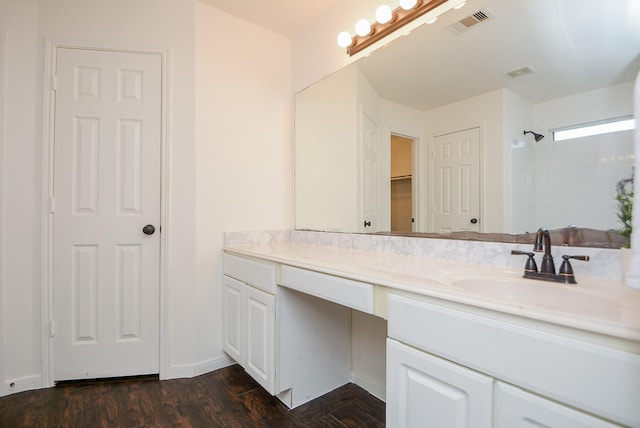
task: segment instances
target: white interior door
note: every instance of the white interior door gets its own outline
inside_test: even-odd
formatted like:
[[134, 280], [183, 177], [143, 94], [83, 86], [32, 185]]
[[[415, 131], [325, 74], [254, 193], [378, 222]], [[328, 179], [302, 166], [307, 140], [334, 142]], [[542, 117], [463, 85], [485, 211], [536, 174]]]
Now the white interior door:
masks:
[[[109, 51], [61, 48], [57, 50], [56, 69], [54, 184], [52, 206], [53, 214], [53, 358], [54, 380], [94, 378], [159, 373], [160, 166], [161, 162], [161, 59], [160, 55]], [[146, 224], [156, 229], [154, 234], [149, 228], [143, 233]]]
[[366, 113], [362, 113], [362, 125], [361, 190], [361, 214], [362, 212], [360, 227], [362, 232], [372, 232], [379, 231], [378, 216], [378, 126]]
[[433, 197], [432, 220], [432, 232], [446, 233], [458, 231], [480, 231], [480, 132], [479, 128], [470, 129], [434, 137], [432, 179]]

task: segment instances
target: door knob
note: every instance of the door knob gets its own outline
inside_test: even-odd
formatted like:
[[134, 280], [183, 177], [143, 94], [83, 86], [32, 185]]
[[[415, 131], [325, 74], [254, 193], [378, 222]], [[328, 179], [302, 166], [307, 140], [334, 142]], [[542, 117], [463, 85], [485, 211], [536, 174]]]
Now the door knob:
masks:
[[365, 219], [364, 223], [364, 227], [369, 227], [371, 226], [371, 222], [370, 221], [366, 221]]
[[155, 230], [155, 228], [153, 225], [149, 224], [145, 226], [144, 226], [142, 230], [143, 233], [147, 235], [151, 235], [154, 234]]
[[470, 221], [471, 224], [476, 224], [478, 221], [478, 219], [476, 218], [472, 218]]

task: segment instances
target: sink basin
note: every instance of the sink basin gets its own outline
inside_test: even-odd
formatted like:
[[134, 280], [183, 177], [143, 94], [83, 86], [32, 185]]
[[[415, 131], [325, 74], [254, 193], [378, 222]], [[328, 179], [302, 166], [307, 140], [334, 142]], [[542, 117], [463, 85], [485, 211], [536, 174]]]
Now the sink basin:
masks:
[[577, 315], [589, 316], [600, 315], [608, 318], [614, 317], [621, 311], [621, 305], [614, 301], [582, 290], [576, 286], [543, 282], [520, 278], [505, 279], [489, 278], [466, 278], [451, 282], [452, 286], [479, 297], [495, 300], [507, 303], [516, 304], [520, 307], [525, 307], [567, 312]]

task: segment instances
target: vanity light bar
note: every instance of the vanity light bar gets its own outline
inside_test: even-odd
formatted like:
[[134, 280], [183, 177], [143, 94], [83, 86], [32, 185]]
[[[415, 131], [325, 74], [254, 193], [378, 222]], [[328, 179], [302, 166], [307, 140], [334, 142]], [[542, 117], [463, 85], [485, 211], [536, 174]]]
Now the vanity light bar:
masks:
[[[410, 6], [401, 2], [402, 6], [399, 6], [391, 12], [391, 17], [388, 16], [388, 11], [384, 10], [376, 14], [378, 19], [385, 23], [376, 22], [372, 25], [363, 19], [359, 20], [356, 27], [356, 35], [352, 37], [347, 31], [343, 32], [338, 35], [338, 42], [339, 46], [346, 48], [348, 55], [352, 56], [390, 34], [400, 28], [450, 0], [416, 0], [414, 6], [408, 10], [404, 8]], [[465, 3], [463, 2], [454, 7], [459, 8]]]

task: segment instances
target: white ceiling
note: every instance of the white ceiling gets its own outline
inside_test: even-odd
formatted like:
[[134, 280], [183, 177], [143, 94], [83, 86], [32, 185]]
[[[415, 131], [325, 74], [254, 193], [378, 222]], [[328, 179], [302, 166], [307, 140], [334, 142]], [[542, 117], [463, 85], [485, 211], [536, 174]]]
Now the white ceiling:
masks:
[[296, 34], [308, 23], [312, 22], [339, 0], [199, 0], [216, 8], [290, 38]]
[[[445, 13], [433, 24], [423, 26], [359, 61], [358, 66], [381, 97], [422, 111], [506, 87], [533, 103], [537, 103], [634, 80], [640, 68], [640, 0], [618, 0], [607, 3], [581, 0], [468, 0], [465, 7]], [[482, 22], [459, 34], [455, 34], [447, 27], [480, 10], [486, 10], [495, 17]], [[507, 77], [506, 72], [528, 65], [535, 72], [516, 78]]]

